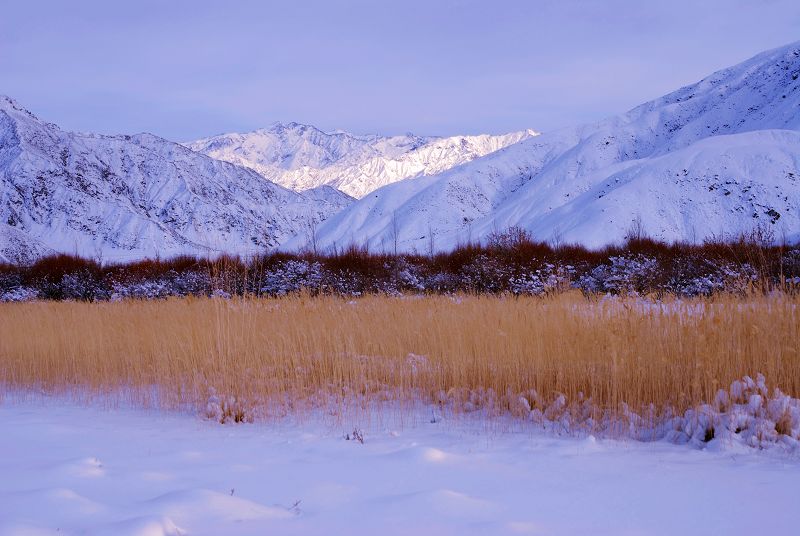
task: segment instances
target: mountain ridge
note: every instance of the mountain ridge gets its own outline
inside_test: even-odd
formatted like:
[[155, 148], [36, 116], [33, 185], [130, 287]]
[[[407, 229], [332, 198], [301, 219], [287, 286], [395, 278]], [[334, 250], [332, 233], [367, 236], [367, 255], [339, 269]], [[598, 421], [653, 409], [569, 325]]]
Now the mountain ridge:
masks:
[[[503, 136], [466, 136], [443, 138], [416, 136], [359, 136], [340, 131], [328, 133], [309, 125], [276, 123], [252, 133], [217, 136], [189, 144], [177, 144], [151, 134], [114, 135], [68, 132], [35, 116], [10, 97], [0, 97], [0, 262], [27, 262], [55, 251], [116, 260], [180, 254], [255, 254], [277, 249], [294, 250], [312, 247], [324, 251], [354, 243], [386, 250], [435, 252], [487, 237], [497, 230], [519, 225], [538, 239], [580, 243], [594, 248], [621, 241], [635, 222], [653, 238], [669, 241], [736, 235], [759, 225], [788, 240], [800, 240], [800, 45], [799, 41], [764, 53], [605, 120], [540, 134], [527, 130]], [[257, 154], [301, 193], [274, 183], [252, 169], [199, 153], [224, 150], [245, 161]], [[344, 184], [361, 198], [356, 200], [338, 189]]]
[[152, 134], [106, 135], [68, 132], [51, 123], [43, 122], [13, 99], [0, 97], [0, 221], [1, 256], [13, 262], [26, 262], [42, 251], [64, 251], [91, 257], [125, 259], [180, 254], [258, 253], [273, 249], [303, 228], [310, 221], [321, 221], [353, 200], [340, 192], [318, 190], [302, 195], [271, 183], [253, 171], [210, 158]]
[[[321, 225], [317, 242], [326, 248], [342, 243], [343, 235], [358, 243], [379, 247], [399, 236], [397, 242], [404, 251], [450, 248], [467, 240], [483, 239], [499, 227], [520, 226], [532, 232], [539, 239], [557, 238], [595, 247], [622, 240], [633, 221], [640, 217], [653, 237], [668, 241], [710, 237], [722, 228], [734, 235], [764, 221], [763, 214], [775, 209], [784, 217], [773, 224], [780, 235], [800, 236], [800, 191], [793, 177], [797, 177], [800, 148], [792, 136], [774, 137], [749, 133], [776, 130], [794, 132], [800, 128], [800, 41], [762, 54], [620, 114], [594, 123], [544, 133], [435, 176], [412, 179], [380, 188]], [[704, 171], [695, 182], [683, 181], [671, 200], [661, 195], [669, 177], [689, 171], [691, 147], [704, 139], [716, 137], [724, 144], [723, 135], [736, 135], [737, 147], [754, 146], [756, 151], [732, 153], [719, 144], [704, 144], [697, 149], [703, 153]], [[624, 167], [637, 168], [637, 196], [623, 195], [616, 206], [606, 206]], [[730, 182], [727, 195], [711, 199], [703, 191], [723, 191], [715, 186], [719, 179]], [[752, 199], [754, 184], [762, 187], [764, 199]], [[714, 214], [715, 222], [704, 221], [692, 214]], [[672, 204], [684, 207], [679, 213], [663, 208]], [[570, 214], [572, 218], [559, 221], [554, 215]], [[295, 248], [300, 243], [293, 239], [286, 246]], [[597, 190], [593, 200], [584, 194]]]
[[537, 134], [533, 129], [499, 135], [483, 135], [438, 137], [409, 134], [393, 136], [357, 135], [342, 131], [326, 132], [311, 125], [277, 122], [268, 127], [249, 132], [224, 134], [187, 143], [187, 147], [215, 158], [234, 163], [255, 170], [267, 179], [297, 191], [324, 185], [332, 186], [354, 197], [363, 197], [378, 187], [414, 177], [435, 174], [475, 159]]

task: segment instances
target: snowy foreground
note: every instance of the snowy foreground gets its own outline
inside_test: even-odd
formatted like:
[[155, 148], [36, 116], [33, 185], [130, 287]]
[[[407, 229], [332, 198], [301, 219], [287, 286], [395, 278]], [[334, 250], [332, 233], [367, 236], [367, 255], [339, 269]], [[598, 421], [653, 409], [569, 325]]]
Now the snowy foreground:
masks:
[[224, 425], [189, 415], [125, 409], [106, 410], [48, 401], [0, 403], [0, 535], [103, 534], [115, 535], [362, 534], [576, 534], [727, 534], [800, 534], [800, 519], [797, 514], [800, 458], [721, 444], [708, 451], [664, 442], [647, 443], [553, 437], [534, 430], [488, 430], [474, 423], [420, 420], [416, 425], [364, 427], [364, 443], [343, 436], [354, 428], [344, 424], [300, 423]]

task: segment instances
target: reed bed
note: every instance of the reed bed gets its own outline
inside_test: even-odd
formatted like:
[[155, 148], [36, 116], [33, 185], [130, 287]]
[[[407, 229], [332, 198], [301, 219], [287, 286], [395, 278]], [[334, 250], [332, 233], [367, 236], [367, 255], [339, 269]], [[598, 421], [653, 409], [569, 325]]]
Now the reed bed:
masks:
[[357, 401], [366, 407], [385, 402], [448, 404], [458, 411], [471, 409], [476, 393], [495, 393], [499, 411], [514, 410], [503, 396], [527, 396], [531, 406], [545, 407], [562, 394], [569, 401], [591, 399], [594, 408], [613, 413], [625, 407], [678, 412], [713, 400], [717, 390], [746, 375], [764, 374], [770, 384], [795, 397], [800, 396], [800, 297], [785, 295], [734, 297], [653, 302], [638, 298], [588, 299], [576, 292], [545, 297], [454, 296], [404, 297], [368, 296], [360, 298], [293, 296], [282, 298], [200, 298], [94, 303], [70, 302], [40, 302], [0, 304], [0, 389], [82, 394], [88, 396], [123, 393], [140, 403], [166, 408], [204, 407], [215, 394], [223, 400], [236, 400], [242, 412], [301, 413], [315, 407]]

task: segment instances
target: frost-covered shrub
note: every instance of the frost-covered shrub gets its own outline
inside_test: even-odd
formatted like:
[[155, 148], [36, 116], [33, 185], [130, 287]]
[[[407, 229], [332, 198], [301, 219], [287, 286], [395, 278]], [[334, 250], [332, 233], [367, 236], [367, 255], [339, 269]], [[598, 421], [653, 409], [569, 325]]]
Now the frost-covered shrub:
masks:
[[512, 272], [511, 268], [505, 264], [498, 258], [482, 254], [467, 264], [463, 266], [460, 272], [460, 278], [463, 289], [478, 292], [499, 292], [507, 288], [508, 282]]
[[540, 274], [536, 273], [531, 273], [529, 274], [523, 274], [519, 276], [512, 276], [509, 282], [509, 291], [516, 295], [521, 295], [525, 294], [530, 295], [542, 295], [546, 293], [548, 289], [548, 279], [543, 280]]
[[43, 299], [56, 300], [73, 300], [90, 301], [108, 299], [108, 293], [96, 275], [88, 270], [79, 270], [66, 273], [57, 278], [44, 277], [34, 282], [33, 286], [37, 291], [38, 296]]
[[800, 249], [791, 249], [781, 258], [781, 267], [783, 275], [786, 279], [797, 280], [800, 284]]
[[20, 286], [0, 292], [0, 302], [21, 302], [34, 300], [38, 298], [38, 291], [34, 288]]
[[671, 280], [668, 288], [680, 296], [690, 297], [697, 296], [707, 296], [725, 289], [725, 279], [716, 273], [710, 273], [708, 274], [691, 278], [687, 280]]
[[409, 262], [405, 258], [400, 258], [392, 268], [395, 274], [396, 286], [396, 290], [401, 291], [424, 291], [425, 287], [420, 267]]
[[757, 280], [758, 276], [756, 271], [748, 264], [736, 266], [732, 264], [719, 264], [709, 261], [696, 262], [694, 270], [685, 270], [672, 276], [666, 286], [665, 290], [682, 296], [692, 297], [702, 295], [706, 296], [723, 291], [741, 293], [747, 290], [750, 285]]
[[170, 295], [170, 281], [160, 278], [155, 280], [147, 280], [139, 282], [126, 284], [122, 283], [114, 283], [112, 293], [110, 299], [114, 301], [131, 298], [142, 299], [150, 299], [163, 298]]
[[723, 287], [726, 292], [741, 293], [745, 292], [755, 283], [759, 280], [759, 274], [757, 270], [748, 263], [738, 265], [726, 264], [720, 267], [719, 274], [723, 281]]
[[577, 286], [585, 291], [592, 292], [609, 292], [614, 294], [637, 293], [646, 293], [658, 288], [658, 283], [662, 276], [661, 267], [656, 259], [640, 254], [621, 256], [613, 256], [609, 258], [609, 263], [599, 265], [578, 280]]
[[358, 273], [348, 269], [333, 271], [325, 271], [323, 279], [323, 288], [327, 291], [345, 296], [360, 296], [369, 290], [383, 290], [375, 282], [371, 282], [365, 278], [363, 274]]
[[64, 275], [60, 283], [61, 291], [63, 299], [89, 301], [108, 299], [108, 294], [106, 290], [102, 285], [100, 280], [93, 274], [87, 271], [82, 271]]
[[195, 271], [189, 271], [181, 273], [171, 270], [164, 275], [154, 279], [147, 279], [129, 282], [122, 282], [112, 281], [110, 299], [114, 300], [129, 299], [155, 299], [171, 297], [208, 295], [212, 287], [210, 279], [207, 273]]
[[549, 263], [545, 263], [542, 268], [536, 270], [530, 273], [526, 273], [516, 276], [512, 276], [509, 280], [508, 286], [510, 292], [516, 295], [528, 294], [529, 295], [541, 295], [559, 290], [565, 289], [569, 287], [571, 279], [575, 272], [574, 266], [568, 265], [563, 267], [554, 265]]
[[317, 262], [310, 263], [304, 260], [288, 260], [269, 270], [264, 277], [260, 291], [265, 294], [276, 296], [281, 296], [302, 290], [314, 292], [319, 292], [324, 278], [323, 270], [321, 264]]
[[20, 273], [16, 272], [4, 273], [0, 271], [0, 293], [1, 293], [13, 290], [23, 286], [22, 278]]
[[456, 274], [445, 272], [435, 272], [425, 276], [422, 281], [422, 285], [424, 289], [431, 292], [444, 293], [451, 293], [460, 289], [461, 280]]
[[170, 295], [179, 296], [186, 296], [191, 295], [198, 296], [207, 294], [212, 286], [209, 274], [206, 272], [194, 271], [180, 272], [170, 271], [168, 279]]
[[38, 298], [38, 293], [37, 289], [23, 285], [21, 274], [14, 272], [9, 273], [0, 273], [0, 302], [15, 302], [28, 301]]

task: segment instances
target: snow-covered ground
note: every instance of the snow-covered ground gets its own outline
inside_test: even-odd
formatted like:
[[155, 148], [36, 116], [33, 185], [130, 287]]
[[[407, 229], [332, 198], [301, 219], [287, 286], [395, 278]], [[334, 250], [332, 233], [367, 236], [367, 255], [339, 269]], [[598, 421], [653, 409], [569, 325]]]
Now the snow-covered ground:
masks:
[[0, 411], [0, 535], [107, 534], [111, 535], [366, 534], [493, 534], [660, 534], [671, 535], [800, 534], [800, 518], [797, 513], [800, 459], [786, 455], [712, 443], [713, 449], [703, 450], [663, 442], [645, 443], [548, 436], [534, 429], [488, 429], [471, 420], [430, 422], [430, 417], [400, 426], [389, 415], [383, 424], [363, 423], [364, 443], [343, 436], [353, 431], [353, 422], [318, 421], [223, 425], [191, 415], [127, 409], [98, 409], [52, 399], [4, 402]]

